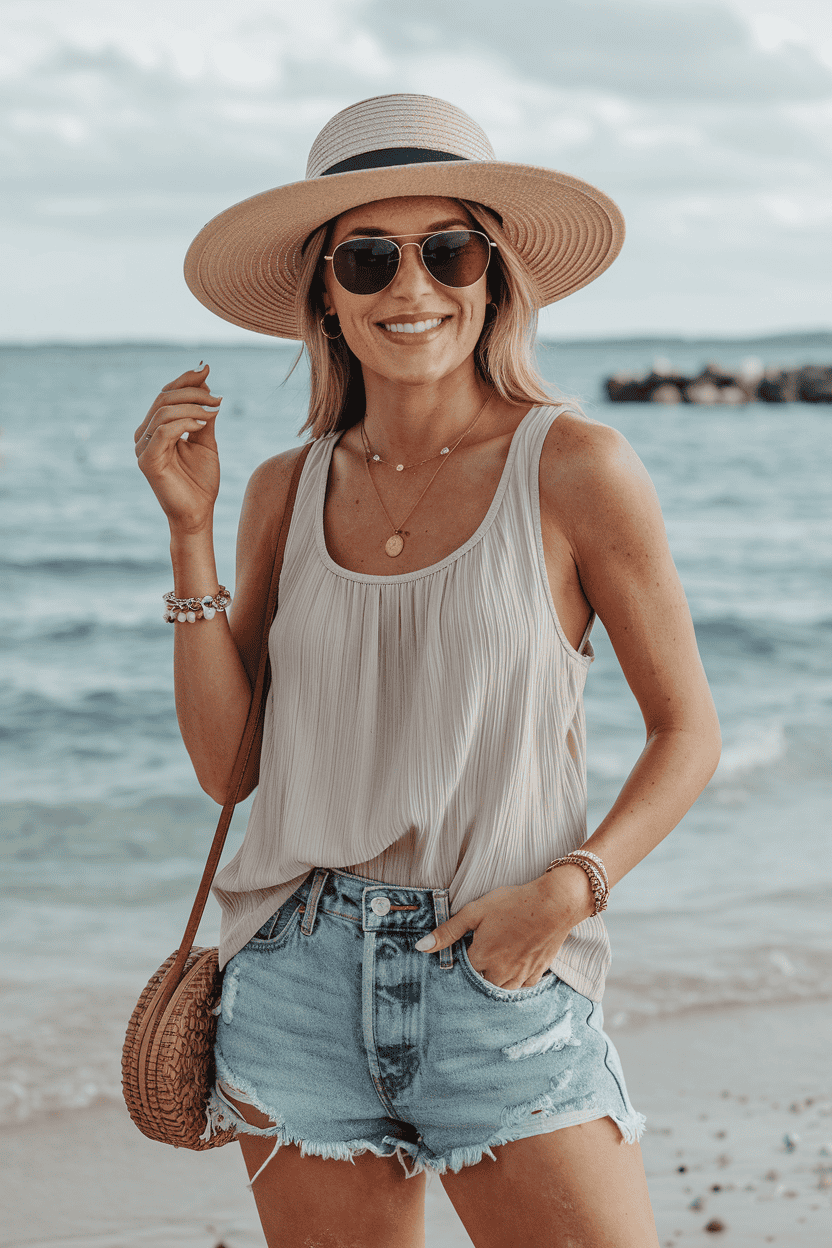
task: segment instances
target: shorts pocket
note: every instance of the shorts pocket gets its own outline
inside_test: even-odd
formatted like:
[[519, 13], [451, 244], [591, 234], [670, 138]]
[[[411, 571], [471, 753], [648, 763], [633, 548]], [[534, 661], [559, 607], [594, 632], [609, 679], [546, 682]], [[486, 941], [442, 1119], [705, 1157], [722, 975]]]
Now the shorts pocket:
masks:
[[496, 1000], [523, 1000], [539, 996], [551, 990], [553, 986], [561, 982], [556, 974], [550, 970], [546, 971], [538, 983], [529, 987], [514, 989], [503, 988], [492, 983], [473, 967], [468, 956], [468, 947], [473, 939], [473, 933], [468, 932], [453, 946], [455, 954], [458, 953], [460, 964], [467, 979], [483, 994]]
[[303, 907], [303, 902], [292, 897], [264, 923], [247, 944], [246, 949], [271, 951], [281, 946], [287, 939], [296, 926]]

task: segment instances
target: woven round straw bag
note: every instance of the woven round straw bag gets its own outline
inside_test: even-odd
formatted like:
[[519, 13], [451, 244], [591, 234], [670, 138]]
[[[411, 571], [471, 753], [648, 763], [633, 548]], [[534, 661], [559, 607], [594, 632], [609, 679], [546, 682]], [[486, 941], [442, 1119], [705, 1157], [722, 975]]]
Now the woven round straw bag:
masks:
[[124, 1099], [133, 1122], [148, 1138], [179, 1147], [200, 1150], [223, 1145], [236, 1137], [234, 1129], [212, 1130], [207, 1121], [206, 1108], [215, 1073], [213, 1052], [222, 982], [217, 949], [192, 946], [223, 849], [231, 818], [245, 779], [257, 783], [251, 769], [259, 761], [264, 711], [269, 684], [268, 633], [277, 608], [279, 579], [290, 521], [301, 470], [312, 443], [302, 449], [295, 462], [285, 506], [275, 538], [275, 553], [268, 591], [260, 605], [260, 650], [250, 709], [234, 765], [228, 792], [180, 948], [167, 958], [145, 986], [129, 1021], [122, 1053], [122, 1083]]
[[175, 1146], [199, 1150], [224, 1145], [236, 1136], [229, 1128], [206, 1137], [206, 1100], [214, 1075], [213, 1047], [216, 1029], [214, 1010], [221, 997], [222, 977], [218, 965], [218, 949], [214, 948], [193, 948], [184, 965], [183, 975], [168, 1003], [160, 1008], [161, 995], [176, 958], [177, 951], [165, 961], [144, 989], [129, 1022], [122, 1056], [123, 1092], [132, 1119], [146, 1137]]

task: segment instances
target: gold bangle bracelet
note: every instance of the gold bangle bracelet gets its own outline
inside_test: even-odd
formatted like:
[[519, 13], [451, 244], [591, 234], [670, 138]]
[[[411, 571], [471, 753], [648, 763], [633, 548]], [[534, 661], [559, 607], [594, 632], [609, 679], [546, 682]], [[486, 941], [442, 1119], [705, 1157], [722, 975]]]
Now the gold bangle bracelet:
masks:
[[575, 854], [568, 854], [553, 861], [546, 869], [547, 873], [559, 866], [571, 863], [580, 867], [588, 877], [595, 902], [595, 908], [593, 914], [597, 915], [607, 908], [609, 889], [596, 866], [585, 857]]

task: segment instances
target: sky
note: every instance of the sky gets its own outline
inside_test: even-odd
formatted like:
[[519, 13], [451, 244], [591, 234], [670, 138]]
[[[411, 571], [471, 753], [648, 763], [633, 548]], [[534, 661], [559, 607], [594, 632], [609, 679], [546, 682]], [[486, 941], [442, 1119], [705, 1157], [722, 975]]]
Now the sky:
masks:
[[387, 0], [0, 0], [0, 340], [262, 342], [266, 339], [225, 323], [202, 307], [185, 287], [181, 264], [191, 239], [214, 214], [254, 193], [303, 178], [310, 143], [332, 114], [361, 99], [398, 90], [438, 95], [464, 108], [487, 131], [499, 159], [543, 165], [583, 178], [613, 196], [627, 221], [627, 241], [615, 264], [589, 287], [541, 312], [540, 333], [552, 338], [625, 337], [644, 334], [737, 335], [832, 327], [832, 2], [820, 0]]

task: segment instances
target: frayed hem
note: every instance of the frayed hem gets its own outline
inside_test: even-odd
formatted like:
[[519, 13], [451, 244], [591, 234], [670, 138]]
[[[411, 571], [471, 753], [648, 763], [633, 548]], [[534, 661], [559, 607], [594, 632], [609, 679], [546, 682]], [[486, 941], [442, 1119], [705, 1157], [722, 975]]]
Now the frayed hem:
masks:
[[311, 1141], [286, 1129], [285, 1123], [267, 1107], [261, 1105], [247, 1088], [237, 1089], [250, 1097], [253, 1106], [274, 1120], [270, 1126], [260, 1127], [250, 1123], [236, 1110], [231, 1107], [216, 1087], [210, 1092], [206, 1110], [207, 1127], [200, 1138], [206, 1141], [214, 1134], [227, 1129], [235, 1130], [237, 1136], [245, 1134], [274, 1140], [274, 1145], [269, 1155], [246, 1185], [249, 1190], [280, 1148], [289, 1145], [298, 1146], [301, 1156], [317, 1156], [327, 1159], [349, 1161], [355, 1165], [355, 1158], [369, 1151], [379, 1157], [397, 1156], [405, 1171], [407, 1178], [411, 1176], [399, 1150], [406, 1145], [392, 1137], [384, 1137], [383, 1143], [392, 1146], [388, 1151], [366, 1139], [356, 1139], [348, 1141]]
[[646, 1115], [634, 1110], [631, 1116], [624, 1118], [611, 1114], [608, 1115], [619, 1129], [625, 1143], [630, 1144], [637, 1143], [646, 1129]]
[[234, 1105], [228, 1101], [219, 1087], [215, 1084], [209, 1095], [208, 1110], [226, 1127], [236, 1127], [240, 1130], [249, 1133], [273, 1137], [285, 1124], [285, 1120], [274, 1108], [263, 1103], [258, 1097], [255, 1089], [248, 1081], [237, 1078], [230, 1070], [220, 1053], [215, 1050], [215, 1063], [217, 1077], [230, 1089], [234, 1089], [244, 1096], [249, 1104], [270, 1119], [270, 1127], [256, 1127], [246, 1121]]
[[252, 1101], [252, 1106], [273, 1119], [268, 1127], [259, 1127], [249, 1123], [229, 1104], [215, 1086], [209, 1094], [206, 1110], [206, 1130], [200, 1138], [207, 1141], [213, 1134], [230, 1129], [235, 1130], [239, 1133], [246, 1133], [271, 1138], [279, 1134], [283, 1127], [283, 1123], [276, 1120], [273, 1114]]
[[383, 1158], [397, 1156], [404, 1169], [407, 1177], [411, 1177], [399, 1151], [402, 1142], [386, 1136], [384, 1142], [396, 1145], [388, 1151], [366, 1139], [358, 1139], [347, 1141], [311, 1141], [283, 1129], [279, 1136], [275, 1136], [275, 1144], [269, 1156], [248, 1184], [249, 1188], [282, 1146], [297, 1146], [301, 1157], [314, 1156], [332, 1160], [347, 1161], [354, 1165], [357, 1157], [369, 1152], [378, 1157]]
[[[459, 1146], [443, 1157], [436, 1157], [427, 1153], [422, 1146], [385, 1135], [382, 1147], [363, 1138], [343, 1142], [311, 1141], [287, 1131], [283, 1125], [258, 1128], [248, 1123], [238, 1115], [229, 1113], [212, 1095], [208, 1107], [208, 1125], [202, 1139], [208, 1139], [214, 1131], [233, 1127], [239, 1133], [274, 1138], [274, 1145], [268, 1157], [246, 1185], [249, 1190], [280, 1148], [287, 1145], [299, 1147], [301, 1156], [317, 1156], [327, 1159], [355, 1162], [355, 1158], [369, 1151], [377, 1157], [397, 1157], [408, 1179], [422, 1173], [443, 1175], [448, 1172], [457, 1173], [465, 1167], [479, 1164], [486, 1156], [496, 1162], [494, 1148], [526, 1137], [509, 1128], [495, 1134], [483, 1144]], [[633, 1116], [621, 1117], [610, 1113], [588, 1118], [578, 1117], [575, 1122], [558, 1126], [553, 1123], [549, 1129], [553, 1131], [608, 1116], [620, 1130], [624, 1144], [637, 1143], [646, 1127], [645, 1115], [634, 1111]], [[410, 1166], [406, 1163], [404, 1154], [409, 1158]], [[547, 1134], [545, 1129], [535, 1134]], [[385, 1152], [384, 1145], [391, 1146]]]
[[[397, 1147], [410, 1156], [412, 1165], [407, 1177], [426, 1171], [442, 1175], [449, 1171], [457, 1173], [466, 1166], [479, 1164], [486, 1155], [494, 1162], [497, 1158], [492, 1150], [504, 1144], [529, 1137], [517, 1134], [516, 1128], [498, 1132], [482, 1145], [459, 1146], [445, 1156], [437, 1158], [426, 1154], [420, 1146], [400, 1141]], [[573, 1122], [557, 1124], [552, 1122], [548, 1129], [544, 1128], [533, 1134], [544, 1134], [582, 1123], [608, 1117], [615, 1123], [621, 1133], [623, 1142], [630, 1144], [637, 1143], [646, 1127], [646, 1120], [643, 1114], [633, 1111], [632, 1115], [625, 1117], [617, 1116], [611, 1113], [595, 1113], [588, 1117], [577, 1113]]]
[[409, 1172], [405, 1166], [407, 1177], [412, 1177], [423, 1172], [430, 1172], [442, 1175], [448, 1172], [458, 1173], [463, 1167], [477, 1164], [487, 1155], [494, 1161], [498, 1160], [492, 1151], [492, 1145], [508, 1142], [508, 1137], [504, 1139], [495, 1137], [482, 1145], [471, 1145], [454, 1148], [446, 1157], [436, 1158], [424, 1153], [420, 1146], [400, 1141], [399, 1148], [410, 1156], [412, 1164]]

